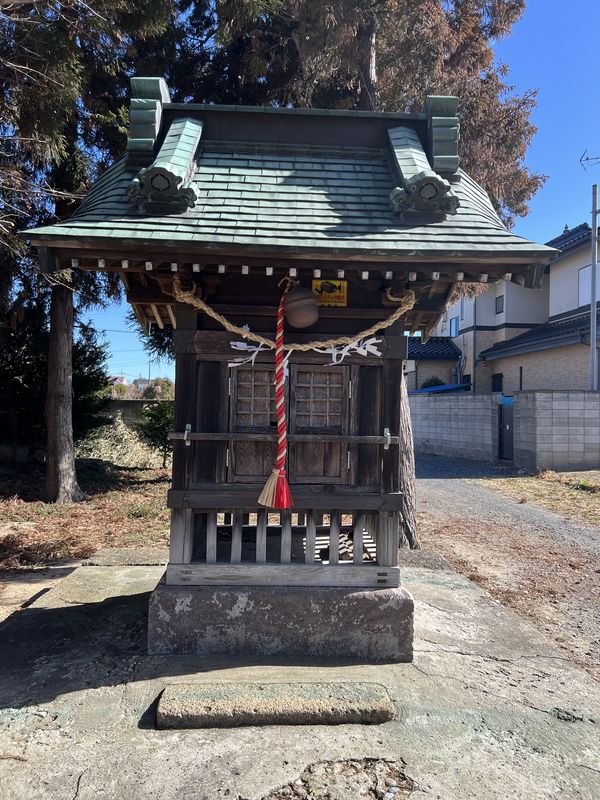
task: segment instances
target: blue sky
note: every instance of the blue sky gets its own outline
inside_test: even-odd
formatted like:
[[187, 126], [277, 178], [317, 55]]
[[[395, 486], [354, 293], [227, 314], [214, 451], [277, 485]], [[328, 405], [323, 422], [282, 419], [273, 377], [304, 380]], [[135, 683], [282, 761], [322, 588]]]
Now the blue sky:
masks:
[[[525, 159], [531, 170], [548, 175], [548, 181], [532, 202], [530, 214], [516, 223], [515, 232], [530, 239], [544, 242], [560, 233], [566, 223], [571, 227], [590, 219], [592, 182], [600, 182], [600, 163], [584, 171], [579, 162], [585, 149], [592, 156], [600, 156], [600, 60], [597, 55], [600, 26], [600, 3], [595, 0], [572, 0], [567, 4], [558, 0], [529, 0], [525, 13], [508, 38], [496, 43], [496, 56], [510, 67], [508, 82], [515, 85], [516, 93], [534, 88], [539, 90], [538, 105], [531, 118], [539, 130]], [[124, 304], [91, 314], [95, 328], [106, 331], [105, 338], [110, 343], [109, 373], [124, 374], [130, 383], [135, 377], [148, 375], [148, 359], [135, 333], [128, 330], [125, 320], [128, 307]], [[174, 377], [174, 365], [168, 362], [152, 362], [150, 375]]]

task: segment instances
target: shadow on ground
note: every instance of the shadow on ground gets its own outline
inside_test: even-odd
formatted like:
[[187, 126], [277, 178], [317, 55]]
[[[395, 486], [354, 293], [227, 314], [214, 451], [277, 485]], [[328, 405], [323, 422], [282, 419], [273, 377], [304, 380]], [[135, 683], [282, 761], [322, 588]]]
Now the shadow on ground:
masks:
[[[166, 488], [169, 480], [167, 471], [137, 467], [120, 466], [101, 459], [78, 459], [76, 463], [78, 482], [85, 493], [91, 496], [103, 494], [114, 491], [125, 490], [132, 487], [139, 488], [164, 483]], [[44, 501], [45, 464], [41, 462], [34, 462], [26, 464], [16, 464], [12, 462], [0, 462], [0, 500], [6, 500], [14, 497], [29, 502]]]
[[[270, 657], [249, 659], [220, 657], [209, 659], [196, 656], [147, 656], [147, 613], [150, 591], [136, 594], [110, 597], [102, 601], [53, 607], [32, 606], [22, 609], [0, 625], [0, 708], [45, 704], [67, 693], [165, 677], [195, 674], [231, 667], [286, 664], [302, 666], [334, 664], [321, 659], [297, 659]], [[154, 702], [141, 717], [139, 727], [154, 727]], [[342, 666], [359, 662], [336, 659], [335, 666]]]
[[506, 477], [523, 474], [523, 471], [518, 471], [510, 464], [504, 464], [491, 461], [477, 461], [464, 458], [441, 456], [429, 454], [416, 454], [416, 477], [423, 480], [432, 479], [455, 479], [497, 477]]

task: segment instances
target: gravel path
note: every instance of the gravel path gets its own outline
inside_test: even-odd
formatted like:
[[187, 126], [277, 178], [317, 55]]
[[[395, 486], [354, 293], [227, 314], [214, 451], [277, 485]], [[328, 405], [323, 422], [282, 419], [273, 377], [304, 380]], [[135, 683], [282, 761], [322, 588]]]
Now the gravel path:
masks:
[[419, 509], [440, 517], [457, 513], [489, 523], [497, 523], [522, 526], [524, 531], [531, 526], [538, 533], [545, 533], [562, 542], [569, 542], [587, 551], [595, 557], [600, 558], [600, 529], [567, 519], [555, 513], [529, 503], [520, 503], [509, 497], [469, 482], [469, 478], [507, 477], [517, 474], [512, 470], [493, 463], [470, 461], [463, 459], [424, 455], [417, 458], [417, 477]]
[[569, 652], [569, 656], [600, 680], [600, 616], [595, 610], [600, 606], [600, 529], [568, 519], [530, 503], [523, 503], [469, 481], [476, 478], [507, 477], [516, 473], [499, 465], [433, 456], [419, 456], [417, 460], [417, 483], [418, 513], [423, 549], [436, 551], [449, 560], [455, 568], [484, 587], [500, 601], [520, 612]]

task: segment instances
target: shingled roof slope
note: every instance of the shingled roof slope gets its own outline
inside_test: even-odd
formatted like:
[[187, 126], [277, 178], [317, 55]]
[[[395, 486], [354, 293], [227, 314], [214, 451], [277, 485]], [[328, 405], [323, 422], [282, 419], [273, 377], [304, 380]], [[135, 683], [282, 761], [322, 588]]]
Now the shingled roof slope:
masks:
[[[481, 352], [480, 357], [485, 360], [493, 360], [498, 358], [557, 347], [580, 343], [589, 335], [590, 323], [590, 316], [588, 312], [568, 319], [545, 323], [511, 339], [497, 343], [491, 347]], [[600, 310], [598, 316], [598, 328], [600, 332]]]
[[193, 182], [199, 198], [194, 208], [184, 213], [159, 216], [130, 214], [127, 191], [137, 172], [126, 169], [124, 159], [115, 164], [96, 183], [77, 212], [69, 220], [27, 232], [37, 238], [62, 240], [70, 237], [129, 240], [151, 240], [154, 244], [184, 241], [193, 248], [222, 245], [242, 246], [260, 251], [355, 253], [365, 252], [371, 255], [484, 255], [505, 254], [528, 258], [543, 257], [545, 249], [505, 230], [484, 191], [464, 173], [453, 188], [462, 203], [455, 217], [427, 225], [400, 225], [390, 211], [388, 197], [395, 184], [385, 153], [346, 148], [344, 152], [325, 154], [308, 147], [297, 153], [278, 151], [275, 147], [265, 152], [248, 154], [233, 148], [227, 152], [206, 146], [201, 147]]
[[431, 337], [425, 341], [420, 337], [414, 337], [410, 336], [408, 340], [408, 360], [415, 360], [458, 361], [461, 356], [461, 351], [452, 340], [450, 337]]
[[[162, 129], [155, 136], [154, 153], [135, 149], [141, 141], [146, 149], [150, 140], [142, 138], [148, 125], [134, 123], [127, 157], [117, 162], [96, 182], [75, 214], [68, 220], [25, 232], [33, 243], [69, 247], [77, 244], [152, 247], [184, 246], [191, 251], [211, 250], [325, 254], [333, 256], [464, 258], [478, 260], [501, 258], [521, 264], [547, 262], [555, 252], [506, 230], [483, 189], [465, 173], [451, 166], [440, 174], [450, 182], [448, 191], [458, 199], [458, 210], [427, 217], [396, 215], [390, 206], [390, 195], [399, 184], [398, 163], [408, 142], [390, 143], [388, 135], [399, 124], [417, 131], [412, 147], [433, 134], [424, 132], [437, 118], [423, 115], [364, 114], [354, 112], [202, 106], [163, 103]], [[152, 201], [149, 174], [152, 159], [157, 170], [163, 144], [171, 128], [183, 120], [201, 120], [203, 130], [196, 153], [181, 157], [182, 170], [188, 157], [192, 166], [179, 191], [174, 183], [169, 190], [183, 208], [188, 200], [191, 208], [158, 214]], [[132, 205], [132, 186], [147, 204]], [[139, 99], [131, 103], [156, 105], [159, 101]], [[343, 132], [341, 146], [333, 146], [337, 132]], [[177, 161], [177, 153], [169, 153], [170, 160]]]

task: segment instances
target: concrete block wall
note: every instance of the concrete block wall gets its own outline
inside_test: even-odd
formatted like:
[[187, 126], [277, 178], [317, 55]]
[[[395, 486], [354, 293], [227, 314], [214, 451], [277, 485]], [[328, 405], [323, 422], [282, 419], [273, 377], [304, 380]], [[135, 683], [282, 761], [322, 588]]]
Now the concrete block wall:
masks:
[[494, 460], [498, 453], [498, 404], [500, 396], [496, 394], [475, 394], [466, 393], [449, 395], [411, 395], [410, 401], [414, 440], [416, 451], [441, 455], [458, 456], [482, 460]]
[[[513, 431], [514, 465], [533, 472], [542, 469], [567, 470], [600, 469], [600, 393], [587, 391], [539, 391], [535, 392], [515, 392], [513, 398]], [[415, 447], [420, 452], [485, 460], [496, 460], [498, 456], [498, 406], [501, 395], [495, 394], [465, 394], [432, 396], [414, 395], [410, 397]]]
[[[534, 436], [529, 457], [522, 457], [519, 461], [515, 450], [515, 463], [530, 469], [548, 469], [563, 470], [594, 469], [600, 467], [600, 393], [588, 391], [550, 391], [546, 392], [523, 392], [515, 393], [515, 408], [529, 408], [528, 429], [534, 430]], [[515, 423], [515, 442], [522, 437], [521, 430]]]
[[107, 409], [107, 414], [111, 419], [118, 413], [120, 413], [125, 424], [129, 428], [134, 429], [138, 423], [141, 411], [144, 406], [160, 403], [172, 403], [172, 400], [156, 400], [126, 399], [111, 399]]

